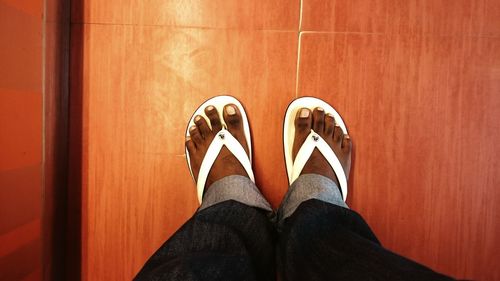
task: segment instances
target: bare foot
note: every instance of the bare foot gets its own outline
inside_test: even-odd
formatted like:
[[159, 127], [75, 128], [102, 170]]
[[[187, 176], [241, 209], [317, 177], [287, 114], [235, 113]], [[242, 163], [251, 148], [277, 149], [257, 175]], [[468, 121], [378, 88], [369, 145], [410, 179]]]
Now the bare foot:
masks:
[[[197, 180], [200, 167], [209, 146], [216, 135], [222, 128], [221, 121], [216, 108], [212, 106], [205, 107], [205, 112], [210, 121], [212, 127], [212, 131], [203, 116], [196, 116], [194, 121], [196, 125], [193, 125], [189, 130], [191, 137], [186, 139], [186, 145], [190, 156], [191, 166], [196, 182]], [[205, 187], [205, 191], [216, 181], [230, 175], [237, 175], [248, 176], [245, 170], [241, 164], [231, 152], [225, 146], [224, 145], [212, 167], [207, 179]], [[244, 133], [242, 117], [238, 107], [233, 104], [229, 104], [224, 107], [223, 117], [227, 125], [227, 129], [242, 145], [248, 155], [249, 151]]]
[[[342, 129], [335, 122], [334, 115], [326, 114], [322, 108], [316, 108], [312, 113], [308, 108], [303, 108], [299, 110], [295, 119], [295, 137], [293, 147], [292, 156], [294, 161], [300, 148], [311, 131], [311, 128], [325, 140], [333, 150], [338, 158], [346, 174], [346, 178], [348, 178], [351, 164], [351, 152], [352, 144], [348, 135], [344, 135]], [[333, 170], [327, 161], [317, 148], [316, 148], [302, 170], [301, 174], [307, 174], [312, 173], [322, 175], [331, 179], [339, 186], [338, 180]]]

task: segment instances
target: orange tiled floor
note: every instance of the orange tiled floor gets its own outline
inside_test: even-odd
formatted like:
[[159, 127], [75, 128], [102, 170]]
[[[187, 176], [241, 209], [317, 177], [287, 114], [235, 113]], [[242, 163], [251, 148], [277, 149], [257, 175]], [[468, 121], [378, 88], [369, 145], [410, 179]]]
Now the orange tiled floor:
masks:
[[73, 66], [82, 68], [81, 88], [83, 94], [84, 166], [83, 272], [86, 280], [129, 280], [154, 250], [190, 216], [197, 206], [194, 187], [184, 160], [183, 135], [187, 120], [196, 106], [212, 95], [230, 92], [243, 102], [248, 112], [254, 137], [255, 169], [259, 185], [273, 205], [277, 206], [286, 189], [281, 140], [282, 117], [289, 101], [299, 95], [315, 95], [328, 100], [344, 115], [355, 143], [354, 171], [351, 176], [350, 205], [364, 216], [387, 247], [455, 277], [488, 280], [500, 277], [494, 263], [500, 256], [495, 249], [500, 241], [498, 163], [500, 136], [500, 70], [500, 3], [493, 1], [411, 1], [403, 5], [392, 1], [330, 1], [319, 0], [287, 1], [189, 1], [178, 4], [174, 1], [110, 1], [82, 0], [81, 6], [73, 5], [73, 35], [73, 48], [83, 47], [83, 57]]

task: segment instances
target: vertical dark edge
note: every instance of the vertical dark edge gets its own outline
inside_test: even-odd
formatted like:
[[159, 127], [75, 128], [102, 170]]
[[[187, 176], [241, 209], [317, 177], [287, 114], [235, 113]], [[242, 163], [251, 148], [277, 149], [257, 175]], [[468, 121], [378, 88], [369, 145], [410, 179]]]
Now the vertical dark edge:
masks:
[[84, 119], [83, 115], [84, 109], [83, 84], [83, 26], [73, 21], [79, 22], [83, 14], [83, 0], [68, 0], [70, 4], [69, 12], [70, 20], [69, 83], [69, 116], [68, 179], [68, 190], [67, 199], [68, 203], [66, 245], [66, 255], [67, 263], [65, 275], [67, 280], [82, 280], [82, 197], [84, 160], [83, 153]]
[[43, 240], [42, 252], [43, 280], [65, 280], [64, 268], [66, 268], [66, 245], [65, 240], [67, 227], [68, 189], [68, 142], [69, 86], [68, 82], [69, 64], [69, 0], [44, 0], [43, 32], [44, 48], [44, 61], [43, 65], [44, 81], [43, 93], [44, 97], [44, 136], [43, 149], [44, 153], [43, 184], [42, 236]]

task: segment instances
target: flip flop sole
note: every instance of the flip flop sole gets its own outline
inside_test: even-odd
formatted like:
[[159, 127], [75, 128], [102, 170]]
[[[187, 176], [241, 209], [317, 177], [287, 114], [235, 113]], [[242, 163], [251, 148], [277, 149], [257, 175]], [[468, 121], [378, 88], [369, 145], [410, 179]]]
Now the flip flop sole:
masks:
[[[249, 150], [249, 159], [252, 164], [252, 150], [250, 129], [248, 119], [245, 111], [241, 103], [235, 98], [231, 96], [225, 95], [221, 95], [209, 99], [199, 106], [196, 110], [192, 115], [190, 119], [186, 128], [185, 135], [186, 137], [190, 136], [189, 129], [191, 126], [195, 125], [194, 119], [198, 114], [206, 119], [209, 126], [211, 128], [209, 120], [204, 111], [206, 107], [210, 106], [214, 106], [217, 110], [223, 127], [227, 128], [226, 124], [223, 117], [223, 110], [225, 105], [229, 104], [233, 104], [238, 107], [242, 117], [244, 134]], [[191, 175], [194, 181], [195, 179], [191, 165], [191, 160], [186, 146], [185, 148], [185, 153], [188, 166]]]
[[285, 160], [286, 167], [289, 184], [291, 184], [293, 180], [292, 178], [293, 160], [292, 156], [293, 144], [295, 137], [295, 118], [298, 112], [302, 108], [308, 108], [312, 111], [315, 107], [320, 107], [324, 109], [325, 113], [329, 113], [333, 115], [337, 124], [340, 126], [344, 134], [348, 132], [344, 122], [339, 113], [330, 105], [324, 101], [318, 98], [312, 97], [301, 97], [291, 102], [288, 107], [285, 114], [283, 132], [283, 144], [284, 148]]

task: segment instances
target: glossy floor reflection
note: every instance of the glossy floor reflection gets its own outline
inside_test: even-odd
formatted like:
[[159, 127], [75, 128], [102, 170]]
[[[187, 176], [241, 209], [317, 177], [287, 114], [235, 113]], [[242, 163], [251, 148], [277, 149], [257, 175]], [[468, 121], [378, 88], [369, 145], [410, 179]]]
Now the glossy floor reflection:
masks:
[[493, 263], [500, 258], [495, 248], [500, 242], [498, 173], [500, 100], [500, 32], [498, 23], [500, 4], [487, 0], [471, 3], [467, 1], [427, 1], [425, 5], [415, 1], [397, 5], [389, 1], [333, 1], [313, 0], [268, 2], [263, 0], [239, 4], [235, 1], [188, 1], [181, 5], [168, 2], [107, 1], [81, 0], [82, 14], [73, 8], [73, 26], [72, 48], [83, 48], [81, 62], [72, 65], [83, 71], [75, 90], [83, 93], [83, 148], [84, 164], [83, 273], [86, 280], [123, 280], [131, 278], [155, 249], [185, 221], [197, 207], [195, 188], [185, 163], [183, 141], [184, 128], [193, 110], [206, 99], [217, 94], [230, 93], [242, 101], [249, 115], [254, 143], [254, 168], [258, 183], [266, 197], [276, 208], [287, 187], [281, 143], [282, 121], [287, 104], [296, 96], [313, 95], [327, 100], [344, 116], [356, 146], [349, 204], [366, 218], [385, 246], [440, 271], [461, 278], [492, 280], [500, 276]]

